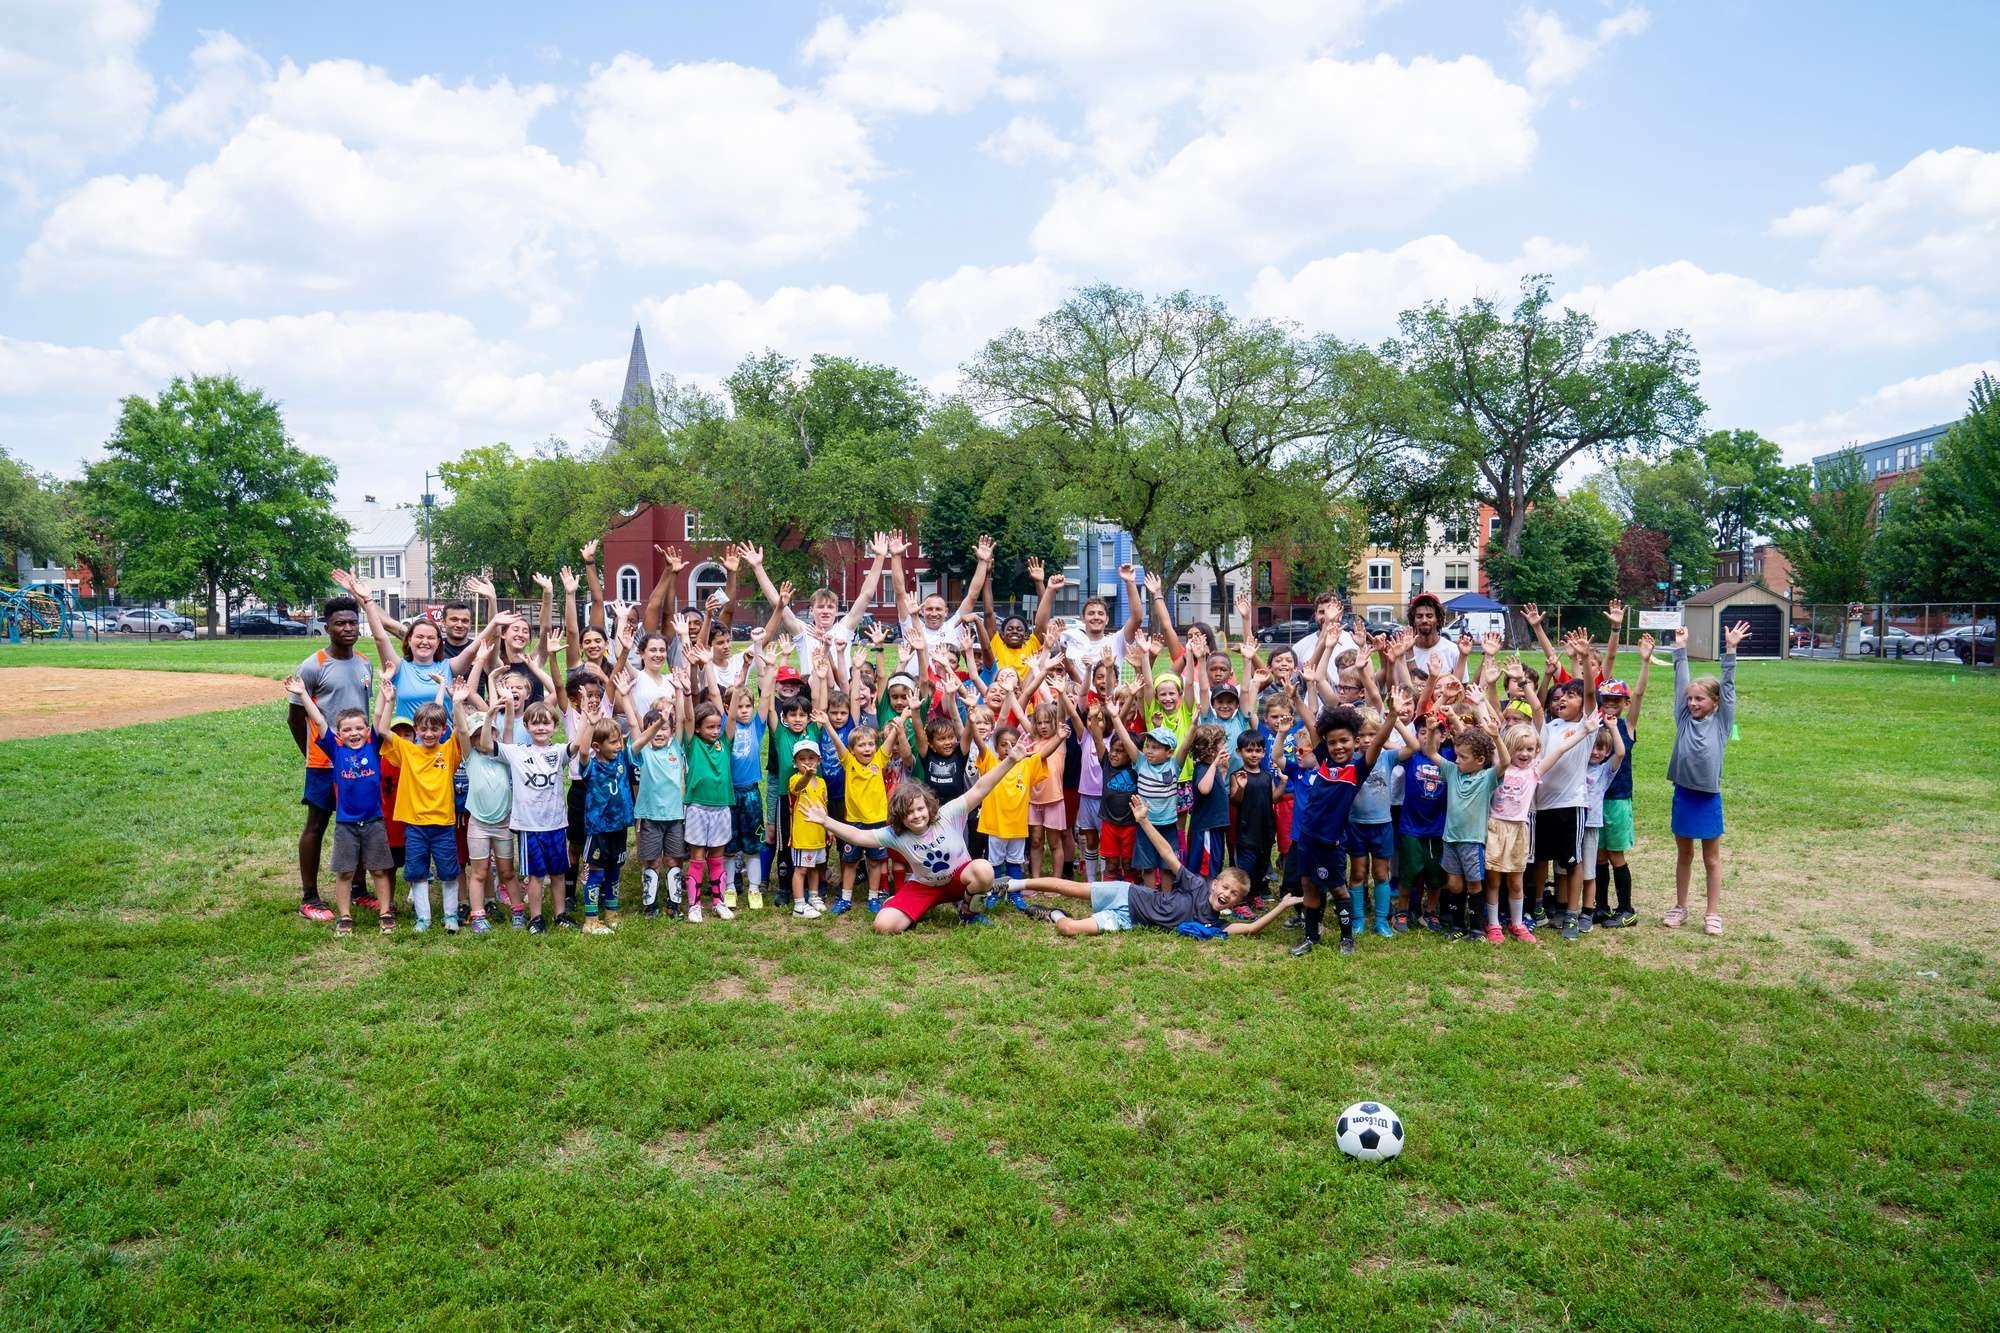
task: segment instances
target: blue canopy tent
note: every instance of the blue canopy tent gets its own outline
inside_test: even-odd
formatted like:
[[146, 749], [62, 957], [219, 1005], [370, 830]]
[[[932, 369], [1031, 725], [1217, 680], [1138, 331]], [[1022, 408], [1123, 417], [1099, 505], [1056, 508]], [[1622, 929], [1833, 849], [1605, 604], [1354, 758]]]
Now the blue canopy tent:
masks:
[[1506, 636], [1507, 630], [1506, 606], [1476, 591], [1461, 594], [1444, 604], [1448, 618], [1447, 631], [1454, 636], [1462, 630], [1477, 637], [1490, 630]]
[[1504, 613], [1506, 609], [1504, 605], [1478, 592], [1465, 592], [1445, 603], [1446, 610], [1455, 614], [1463, 614], [1471, 612], [1485, 612]]

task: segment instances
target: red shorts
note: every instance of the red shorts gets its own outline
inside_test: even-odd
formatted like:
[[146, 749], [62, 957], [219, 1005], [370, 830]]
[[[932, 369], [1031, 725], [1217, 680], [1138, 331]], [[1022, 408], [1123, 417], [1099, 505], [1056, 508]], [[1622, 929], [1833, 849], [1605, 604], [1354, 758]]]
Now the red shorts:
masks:
[[913, 925], [937, 904], [961, 900], [965, 895], [964, 876], [966, 865], [961, 865], [954, 870], [947, 884], [940, 886], [927, 886], [908, 879], [900, 879], [895, 891], [884, 904], [884, 909], [893, 909], [902, 913]]
[[1136, 824], [1116, 825], [1107, 822], [1099, 828], [1099, 853], [1104, 859], [1114, 861], [1129, 861], [1134, 853], [1137, 837]]
[[1076, 824], [1080, 800], [1080, 790], [1072, 788], [1064, 791], [1064, 805], [1066, 818], [1064, 828], [1074, 828]]
[[1290, 851], [1293, 843], [1292, 833], [1293, 797], [1288, 794], [1274, 801], [1274, 811], [1278, 849], [1281, 855]]

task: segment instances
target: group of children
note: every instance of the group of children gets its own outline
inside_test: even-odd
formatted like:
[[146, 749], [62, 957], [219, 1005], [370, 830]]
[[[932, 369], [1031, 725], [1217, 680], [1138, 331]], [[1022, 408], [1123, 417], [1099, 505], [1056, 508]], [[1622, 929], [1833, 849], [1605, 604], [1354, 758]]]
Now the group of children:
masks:
[[[1317, 948], [1330, 910], [1346, 953], [1359, 935], [1427, 929], [1457, 938], [1533, 943], [1543, 921], [1565, 937], [1632, 924], [1632, 754], [1655, 644], [1644, 635], [1632, 687], [1611, 674], [1620, 648], [1615, 628], [1603, 653], [1580, 631], [1551, 644], [1535, 607], [1523, 608], [1544, 655], [1541, 673], [1501, 653], [1500, 636], [1443, 638], [1437, 598], [1412, 599], [1409, 628], [1378, 637], [1350, 624], [1337, 597], [1321, 598], [1314, 636], [1275, 651], [1171, 622], [1158, 578], [1121, 566], [1128, 613], [1090, 597], [1073, 623], [1051, 615], [1065, 580], [1027, 562], [1038, 591], [1034, 619], [994, 613], [989, 538], [960, 605], [909, 591], [901, 533], [875, 536], [867, 575], [851, 608], [821, 588], [796, 615], [790, 583], [773, 584], [756, 547], [728, 548], [729, 586], [698, 609], [674, 607], [679, 556], [661, 549], [665, 572], [643, 607], [605, 600], [592, 545], [582, 550], [587, 597], [564, 568], [559, 618], [547, 577], [539, 640], [522, 617], [493, 609], [483, 632], [387, 618], [350, 576], [325, 612], [335, 650], [365, 616], [383, 676], [371, 710], [357, 704], [350, 658], [319, 653], [287, 685], [323, 772], [306, 797], [334, 820], [335, 933], [350, 934], [357, 905], [395, 929], [393, 873], [400, 869], [417, 931], [431, 928], [431, 879], [441, 886], [443, 929], [489, 932], [492, 905], [518, 930], [614, 931], [631, 860], [643, 913], [694, 922], [772, 907], [804, 920], [866, 908], [878, 933], [899, 933], [946, 904], [975, 924], [1003, 902], [1072, 936], [1152, 926], [1203, 937], [1260, 932], [1290, 914], [1300, 956]], [[1734, 626], [1720, 679], [1689, 680], [1683, 631], [1675, 649], [1674, 832], [1680, 845], [1677, 903], [1665, 924], [1684, 922], [1693, 852], [1699, 845], [1708, 875], [1707, 932], [1720, 933], [1721, 754], [1733, 717]], [[749, 570], [772, 611], [746, 652], [731, 646], [737, 575]], [[901, 615], [898, 644], [864, 611], [887, 576]]]

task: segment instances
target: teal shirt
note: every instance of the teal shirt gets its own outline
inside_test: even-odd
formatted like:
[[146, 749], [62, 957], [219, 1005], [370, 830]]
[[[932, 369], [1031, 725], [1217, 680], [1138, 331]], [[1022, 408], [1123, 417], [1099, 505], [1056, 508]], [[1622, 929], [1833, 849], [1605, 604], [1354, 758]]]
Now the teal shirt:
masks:
[[1455, 762], [1440, 759], [1439, 766], [1447, 787], [1447, 812], [1443, 837], [1446, 842], [1485, 842], [1492, 794], [1502, 771], [1496, 764], [1471, 774], [1462, 773]]

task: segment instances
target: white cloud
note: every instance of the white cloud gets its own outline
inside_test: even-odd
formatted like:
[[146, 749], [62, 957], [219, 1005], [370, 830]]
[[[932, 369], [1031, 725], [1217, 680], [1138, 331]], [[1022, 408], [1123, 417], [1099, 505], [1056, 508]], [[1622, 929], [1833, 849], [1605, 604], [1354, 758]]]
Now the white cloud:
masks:
[[1398, 314], [1434, 300], [1462, 303], [1478, 295], [1508, 301], [1525, 273], [1560, 271], [1583, 260], [1586, 250], [1541, 237], [1528, 238], [1517, 257], [1492, 261], [1465, 249], [1448, 236], [1435, 234], [1414, 239], [1390, 251], [1362, 250], [1311, 261], [1289, 276], [1273, 265], [1259, 271], [1246, 300], [1251, 315], [1291, 320], [1306, 327], [1352, 339], [1374, 340], [1393, 332]]
[[642, 323], [649, 332], [649, 358], [656, 368], [676, 375], [720, 375], [732, 369], [744, 357], [770, 348], [792, 356], [850, 352], [894, 321], [890, 299], [881, 293], [863, 293], [838, 285], [809, 288], [782, 287], [761, 301], [734, 281], [720, 281], [642, 304]]
[[823, 19], [802, 49], [807, 61], [834, 66], [824, 85], [828, 94], [839, 101], [873, 110], [922, 114], [967, 109], [985, 95], [997, 78], [999, 48], [989, 36], [941, 14], [917, 9], [874, 19], [856, 33], [840, 15]]
[[[260, 107], [213, 155], [174, 182], [158, 176], [102, 176], [85, 183], [50, 212], [21, 269], [29, 287], [153, 282], [172, 291], [245, 299], [277, 292], [499, 292], [547, 310], [563, 298], [557, 255], [587, 264], [602, 250], [642, 263], [765, 265], [810, 257], [858, 231], [866, 214], [859, 183], [875, 171], [865, 132], [849, 111], [788, 88], [768, 72], [725, 63], [659, 67], [625, 54], [594, 72], [580, 96], [585, 154], [568, 163], [532, 139], [533, 122], [559, 98], [549, 85], [518, 87], [506, 80], [450, 87], [428, 76], [404, 82], [354, 60], [284, 66], [250, 96]], [[173, 122], [193, 128], [212, 123], [209, 107], [197, 101]]]
[[1536, 149], [1531, 96], [1474, 57], [1443, 61], [1422, 57], [1405, 64], [1385, 55], [1361, 63], [1323, 59], [1249, 76], [1211, 81], [1199, 104], [1208, 127], [1154, 170], [1129, 173], [1102, 172], [1065, 182], [1032, 234], [1036, 249], [1063, 261], [1169, 279], [1189, 271], [1196, 255], [1263, 259], [1290, 253], [1335, 222], [1360, 220], [1377, 227], [1418, 217], [1448, 194], [1504, 180], [1524, 171]]
[[[424, 468], [473, 446], [504, 440], [524, 449], [552, 435], [587, 444], [597, 429], [588, 404], [615, 397], [624, 372], [622, 356], [554, 370], [515, 345], [482, 337], [464, 317], [438, 312], [385, 310], [317, 313], [202, 323], [177, 315], [147, 319], [108, 347], [66, 346], [0, 337], [0, 433], [32, 443], [25, 452], [37, 465], [72, 473], [110, 431], [121, 395], [155, 393], [175, 375], [234, 372], [280, 401], [288, 426], [301, 446], [329, 456], [340, 466], [342, 494], [415, 495]], [[96, 415], [76, 411], [79, 400], [100, 404]]]
[[190, 56], [195, 73], [194, 81], [154, 122], [155, 134], [203, 143], [221, 142], [263, 98], [271, 69], [261, 57], [228, 32], [205, 33], [203, 42]]
[[1021, 165], [1035, 161], [1066, 162], [1074, 155], [1075, 146], [1061, 137], [1047, 121], [1039, 117], [1016, 116], [1001, 130], [987, 137], [980, 145], [981, 151], [1009, 165]]
[[1644, 32], [1650, 26], [1651, 14], [1642, 7], [1629, 8], [1600, 21], [1590, 35], [1571, 34], [1559, 14], [1529, 7], [1519, 10], [1508, 27], [1528, 58], [1526, 73], [1527, 85], [1539, 93], [1574, 80], [1615, 40]]
[[1956, 420], [1966, 412], [1971, 388], [1981, 374], [2000, 377], [2000, 360], [1985, 360], [1899, 381], [1871, 392], [1849, 408], [1790, 423], [1771, 432], [1790, 462], [1799, 462], [1821, 453]]
[[1884, 179], [1872, 164], [1852, 165], [1822, 182], [1826, 202], [1798, 208], [1772, 222], [1772, 233], [1786, 239], [1818, 239], [1815, 268], [1831, 275], [1935, 283], [1950, 290], [2000, 294], [2000, 153], [1962, 147], [1924, 152]]
[[1039, 258], [1029, 263], [988, 268], [964, 264], [948, 276], [920, 283], [906, 302], [905, 310], [916, 327], [922, 365], [934, 390], [949, 391], [956, 386], [958, 365], [979, 351], [986, 341], [1012, 327], [1030, 325], [1062, 302], [1074, 285], [1071, 278]]
[[37, 176], [70, 174], [89, 159], [128, 148], [141, 138], [156, 95], [152, 78], [138, 62], [138, 50], [153, 29], [156, 0], [28, 0], [7, 5], [0, 23], [0, 149], [0, 179], [31, 195]]
[[1592, 313], [1607, 330], [1683, 328], [1689, 332], [1706, 368], [1726, 371], [1765, 360], [1808, 351], [1849, 351], [1921, 346], [1960, 332], [1994, 326], [1994, 316], [1952, 307], [1919, 290], [1892, 292], [1875, 287], [1778, 289], [1741, 275], [1709, 272], [1685, 259], [1638, 271], [1608, 286], [1590, 286], [1561, 296], [1560, 303]]

